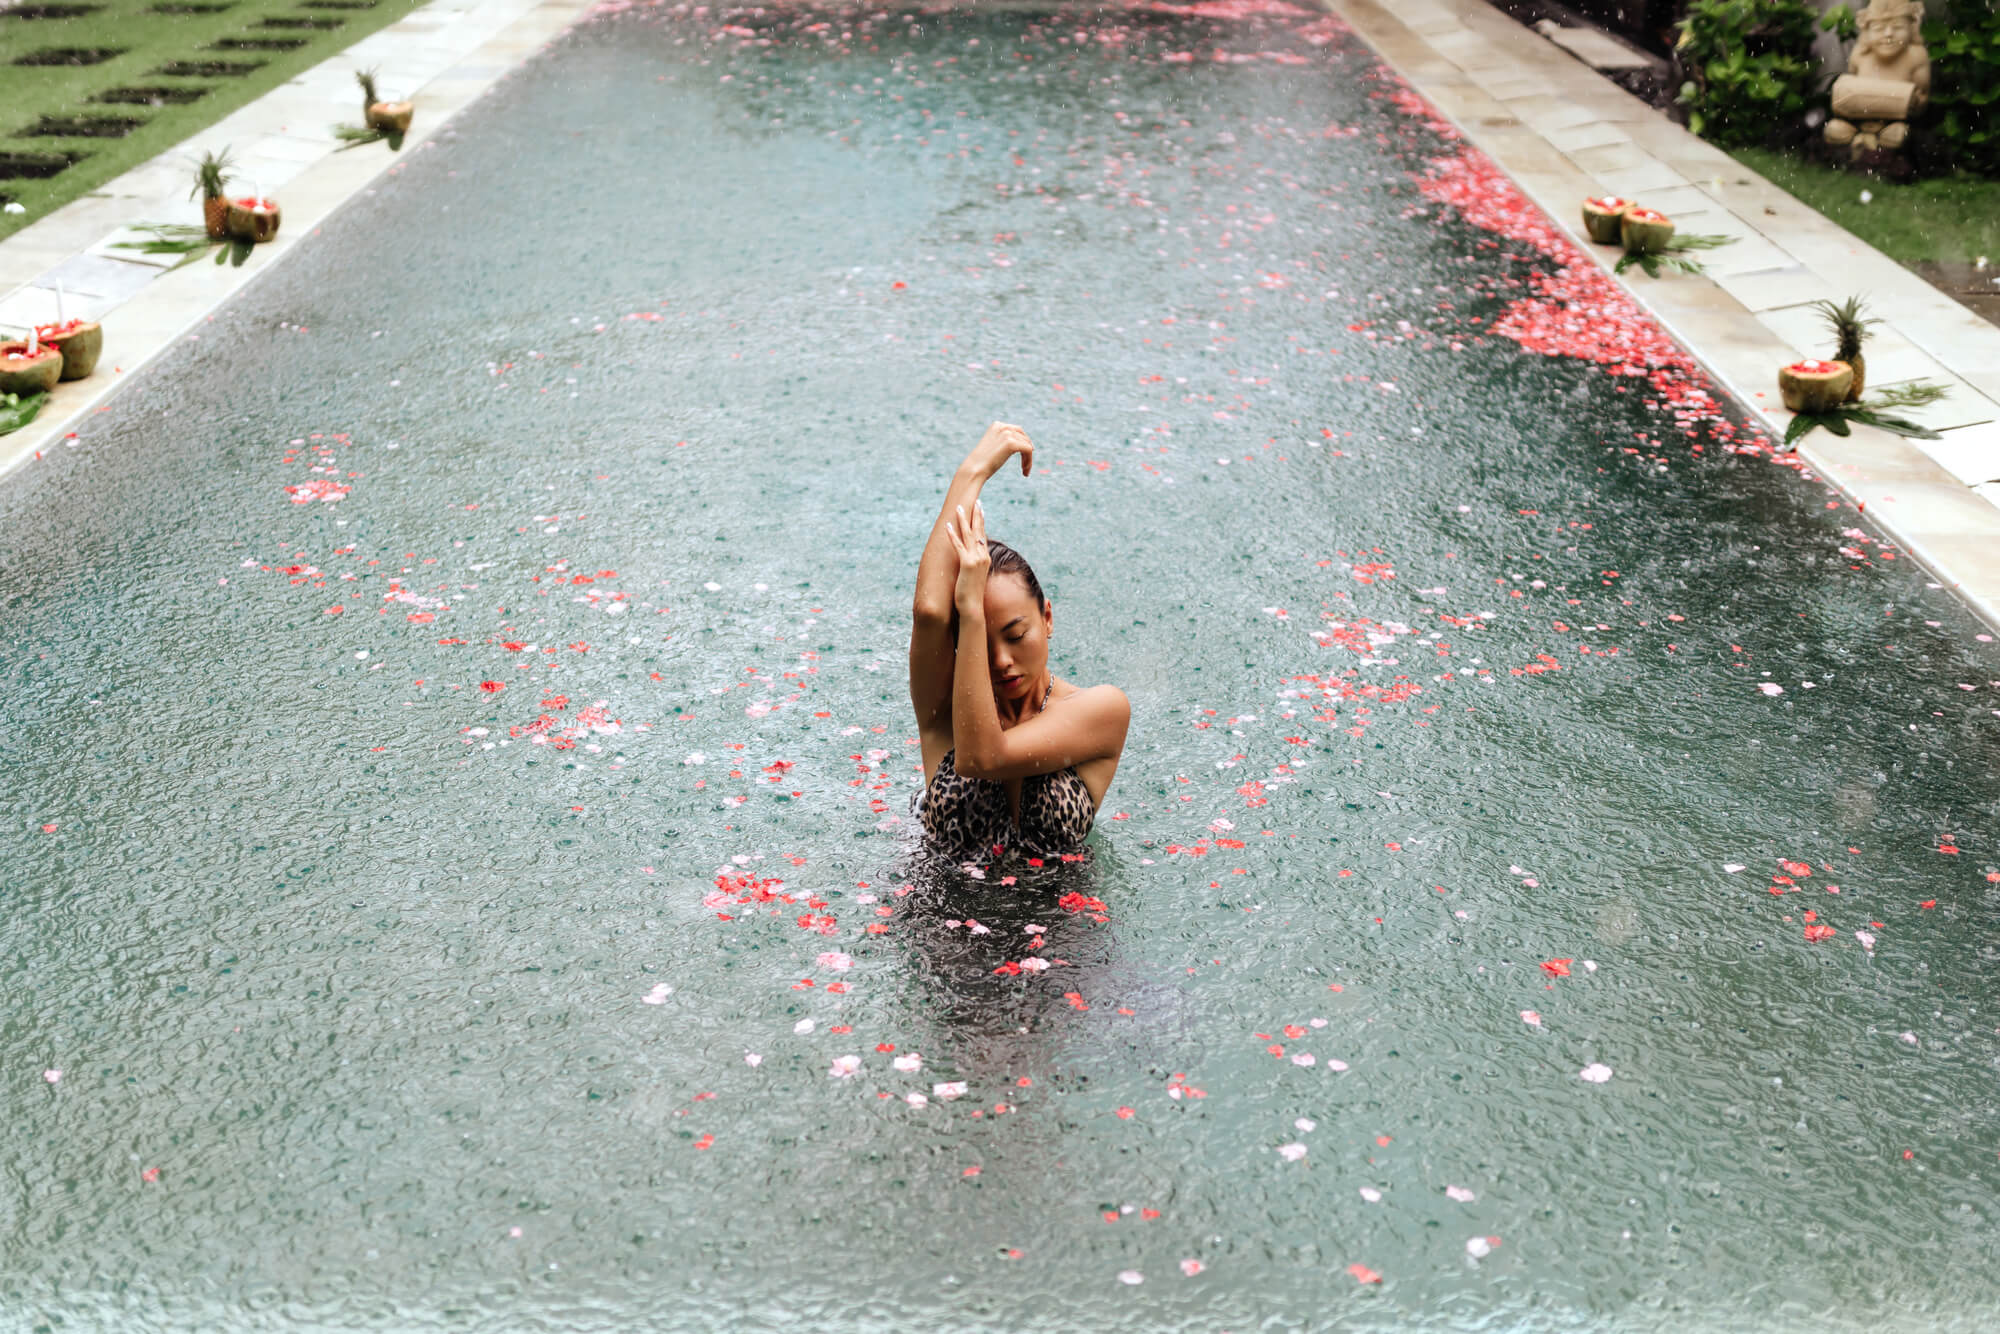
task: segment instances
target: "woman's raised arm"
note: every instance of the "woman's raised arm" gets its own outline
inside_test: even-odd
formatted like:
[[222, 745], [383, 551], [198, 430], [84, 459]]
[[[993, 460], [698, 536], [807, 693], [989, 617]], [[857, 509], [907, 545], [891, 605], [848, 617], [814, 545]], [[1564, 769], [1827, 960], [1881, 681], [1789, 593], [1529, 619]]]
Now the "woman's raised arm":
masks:
[[954, 653], [949, 630], [958, 572], [958, 559], [946, 526], [960, 507], [972, 508], [985, 484], [1013, 455], [1020, 455], [1023, 476], [1031, 474], [1033, 447], [1025, 432], [1012, 424], [994, 422], [956, 470], [922, 553], [915, 587], [909, 667], [911, 696], [920, 732], [949, 727]]
[[965, 777], [1001, 780], [1053, 772], [1097, 759], [1121, 756], [1130, 720], [1129, 700], [1117, 687], [1106, 685], [1075, 692], [1058, 712], [1044, 711], [1010, 729], [1001, 728], [985, 653], [987, 642], [984, 597], [991, 566], [982, 505], [956, 512], [946, 529], [960, 568], [953, 590], [959, 625], [950, 720], [956, 771]]

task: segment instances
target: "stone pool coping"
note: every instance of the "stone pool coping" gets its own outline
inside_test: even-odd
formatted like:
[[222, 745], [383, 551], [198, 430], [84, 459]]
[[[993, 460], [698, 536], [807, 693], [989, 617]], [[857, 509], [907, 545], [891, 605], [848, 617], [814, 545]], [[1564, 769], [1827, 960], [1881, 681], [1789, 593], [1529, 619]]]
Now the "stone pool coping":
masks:
[[1871, 387], [1924, 378], [1947, 385], [1948, 398], [1913, 415], [1944, 435], [1940, 442], [1915, 441], [1859, 425], [1846, 440], [1818, 430], [1802, 440], [1797, 454], [1815, 474], [1864, 505], [1864, 513], [1995, 628], [2000, 628], [2000, 331], [1898, 264], [1630, 94], [1556, 45], [1479, 0], [1318, 0], [1347, 24], [1608, 271], [1618, 252], [1591, 244], [1581, 230], [1579, 202], [1589, 196], [1633, 197], [1674, 217], [1686, 232], [1737, 236], [1733, 245], [1701, 255], [1707, 274], [1616, 278], [1778, 440], [1789, 417], [1776, 400], [1776, 368], [1802, 355], [1826, 355], [1826, 339], [1808, 302], [1860, 292], [1881, 320], [1867, 354]]
[[[1807, 302], [1860, 289], [1883, 320], [1869, 353], [1872, 384], [1927, 378], [1948, 384], [1951, 397], [1920, 414], [1946, 438], [1918, 443], [1860, 426], [1845, 440], [1815, 431], [1798, 451], [1807, 465], [1864, 506], [1873, 520], [1993, 626], [2000, 627], [2000, 331], [1563, 51], [1480, 0], [1399, 0], [1394, 13], [1375, 0], [1319, 0], [1349, 25], [1608, 269], [1610, 254], [1581, 237], [1576, 203], [1589, 194], [1641, 195], [1695, 232], [1733, 234], [1738, 242], [1704, 257], [1709, 273], [1626, 282], [1627, 289], [1757, 418], [1781, 433], [1786, 414], [1768, 399], [1778, 364], [1825, 349]], [[12, 335], [55, 317], [55, 282], [62, 281], [73, 313], [110, 319], [98, 373], [58, 387], [34, 424], [0, 440], [0, 478], [68, 443], [125, 377], [188, 335], [221, 304], [278, 261], [339, 206], [442, 133], [453, 115], [590, 11], [590, 0], [434, 0], [132, 171], [0, 242], [0, 331]], [[237, 269], [202, 260], [168, 274], [179, 258], [114, 249], [136, 221], [197, 218], [186, 197], [190, 157], [225, 144], [244, 145], [241, 174], [284, 202], [285, 228]], [[385, 90], [416, 102], [416, 123], [400, 155], [375, 144], [341, 153], [330, 127], [357, 118], [352, 69], [379, 65]]]
[[[67, 313], [105, 322], [104, 354], [91, 378], [59, 384], [33, 423], [0, 439], [0, 480], [61, 445], [77, 445], [83, 424], [136, 370], [194, 332], [221, 304], [277, 264], [336, 209], [445, 133], [452, 117], [590, 11], [590, 0], [432, 0], [134, 169], [0, 241], [0, 337], [25, 337], [30, 323], [49, 323], [56, 318], [56, 283], [62, 282]], [[238, 188], [257, 187], [281, 201], [284, 222], [276, 239], [256, 247], [241, 267], [217, 266], [208, 255], [169, 274], [182, 257], [116, 249], [117, 242], [146, 239], [131, 226], [139, 222], [200, 222], [199, 206], [187, 199], [194, 158], [232, 145]], [[361, 119], [353, 70], [375, 66], [384, 93], [414, 102], [414, 123], [399, 153], [377, 143], [342, 151], [332, 126]]]

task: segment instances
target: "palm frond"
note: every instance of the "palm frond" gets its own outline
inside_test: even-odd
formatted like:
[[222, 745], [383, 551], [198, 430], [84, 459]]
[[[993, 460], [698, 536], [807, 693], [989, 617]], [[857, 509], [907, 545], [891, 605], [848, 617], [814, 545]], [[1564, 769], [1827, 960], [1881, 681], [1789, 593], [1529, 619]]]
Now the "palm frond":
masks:
[[1876, 412], [1864, 405], [1851, 406], [1846, 415], [1849, 420], [1855, 421], [1910, 438], [1937, 440], [1942, 438], [1938, 432], [1917, 422]]
[[204, 227], [176, 224], [140, 224], [134, 229], [151, 234], [151, 240], [113, 243], [114, 248], [129, 248], [144, 254], [182, 254], [186, 257], [166, 271], [171, 272], [197, 260], [218, 242], [209, 237]]
[[1729, 236], [1688, 234], [1675, 236], [1663, 246], [1653, 250], [1627, 250], [1614, 265], [1614, 272], [1621, 274], [1634, 265], [1644, 270], [1649, 277], [1659, 278], [1663, 266], [1673, 271], [1693, 274], [1705, 271], [1699, 262], [1683, 256], [1681, 252], [1712, 249], [1731, 243], [1737, 238]]
[[1789, 449], [1795, 446], [1798, 440], [1811, 431], [1823, 425], [1822, 417], [1818, 414], [1801, 413], [1794, 416], [1788, 425], [1783, 440], [1784, 446]]
[[[21, 428], [33, 420], [47, 400], [47, 393], [37, 392], [32, 394], [12, 395], [0, 395], [0, 435], [4, 435]], [[11, 404], [5, 401], [12, 398]]]
[[404, 137], [401, 132], [386, 131], [370, 127], [341, 124], [334, 127], [335, 136], [344, 141], [342, 147], [335, 151], [344, 151], [378, 141], [387, 142], [392, 151], [400, 151]]
[[[182, 254], [186, 257], [166, 271], [172, 272], [203, 257], [211, 248], [221, 248], [215, 260], [219, 265], [234, 246], [246, 246], [250, 243], [210, 238], [204, 227], [178, 223], [158, 224], [135, 224], [134, 230], [151, 234], [150, 240], [113, 243], [113, 248], [129, 248], [144, 254]], [[235, 263], [243, 262], [240, 256]]]
[[153, 240], [141, 242], [126, 242], [114, 243], [113, 248], [130, 248], [145, 254], [160, 254], [196, 252], [206, 249], [210, 242], [205, 237], [201, 240]]
[[1925, 406], [1938, 401], [1948, 394], [1946, 387], [1925, 381], [1916, 381], [1908, 384], [1882, 387], [1860, 405], [1866, 408], [1909, 408]]
[[152, 237], [150, 241], [114, 243], [114, 248], [131, 248], [147, 253], [173, 253], [190, 247], [208, 244], [209, 240], [204, 227], [178, 223], [159, 224], [143, 223], [133, 225], [133, 230], [145, 233]]

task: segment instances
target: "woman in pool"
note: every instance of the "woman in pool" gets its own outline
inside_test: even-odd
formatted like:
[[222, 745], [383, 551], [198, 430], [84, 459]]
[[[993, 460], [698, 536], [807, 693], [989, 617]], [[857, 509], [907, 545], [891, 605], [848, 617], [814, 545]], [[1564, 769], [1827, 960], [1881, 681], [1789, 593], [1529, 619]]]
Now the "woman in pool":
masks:
[[1024, 476], [1031, 473], [1033, 446], [1020, 427], [995, 422], [956, 471], [920, 561], [915, 593], [909, 668], [926, 784], [916, 803], [928, 847], [955, 860], [989, 860], [1007, 852], [1045, 860], [1080, 851], [1121, 757], [1130, 717], [1129, 701], [1115, 685], [1084, 687], [1055, 678], [1047, 663], [1054, 613], [1028, 563], [1013, 549], [987, 538], [979, 495], [985, 483], [1018, 454]]

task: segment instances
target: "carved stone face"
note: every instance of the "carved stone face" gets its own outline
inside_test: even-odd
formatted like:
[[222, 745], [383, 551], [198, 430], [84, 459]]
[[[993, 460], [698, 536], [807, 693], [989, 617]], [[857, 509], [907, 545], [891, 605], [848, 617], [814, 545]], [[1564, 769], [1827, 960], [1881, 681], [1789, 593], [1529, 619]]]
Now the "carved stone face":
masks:
[[1892, 59], [1903, 52], [1912, 39], [1912, 24], [1905, 16], [1875, 19], [1866, 22], [1861, 29], [1861, 43], [1883, 59]]

